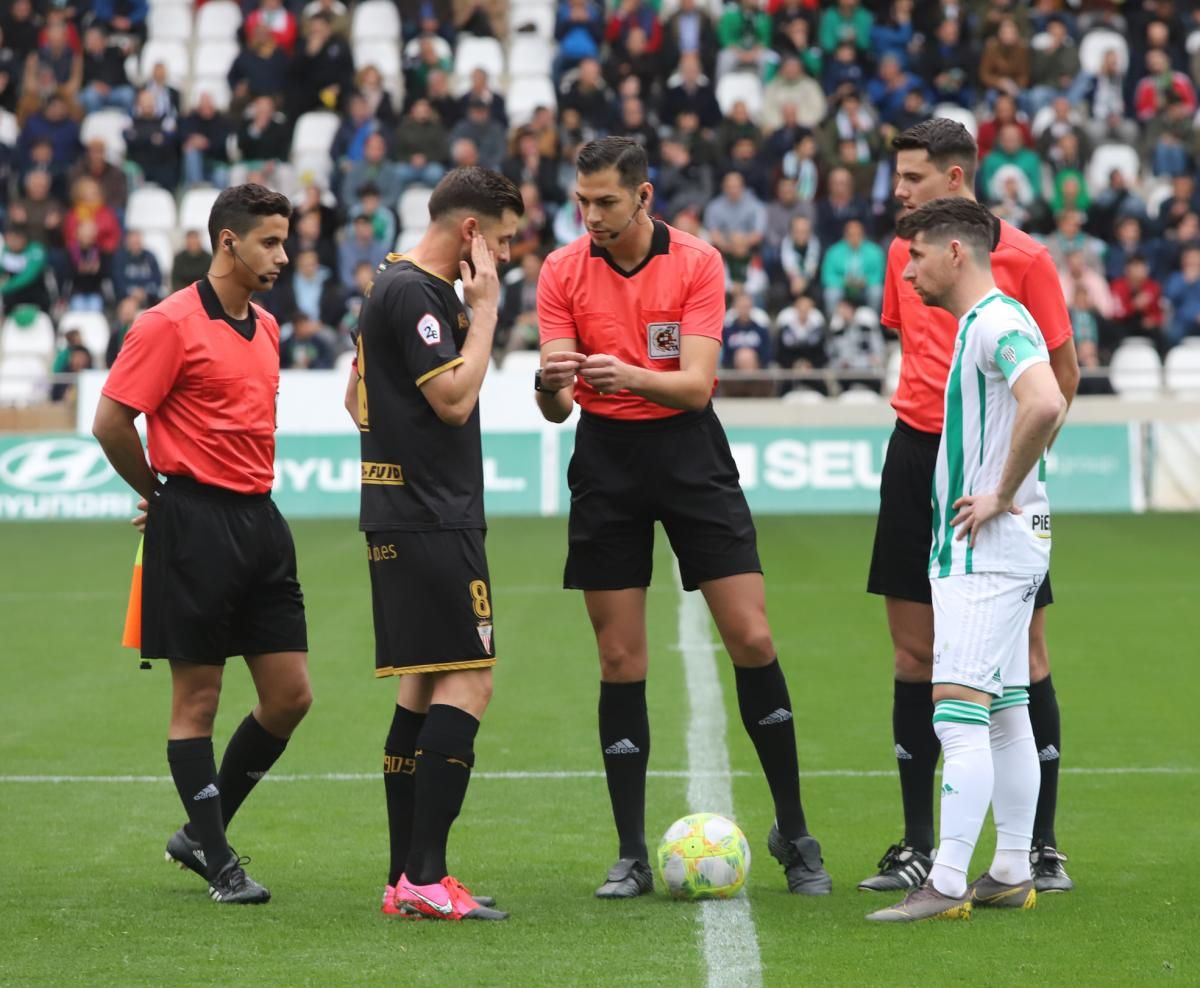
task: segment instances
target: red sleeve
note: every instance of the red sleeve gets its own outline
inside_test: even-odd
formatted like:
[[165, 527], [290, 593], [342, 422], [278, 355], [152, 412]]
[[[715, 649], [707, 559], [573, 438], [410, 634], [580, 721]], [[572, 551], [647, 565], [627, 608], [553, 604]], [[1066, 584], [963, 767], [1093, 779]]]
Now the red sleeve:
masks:
[[680, 326], [680, 336], [694, 335], [704, 336], [721, 341], [723, 337], [725, 314], [725, 267], [721, 254], [714, 249], [698, 267], [687, 295]]
[[889, 247], [887, 259], [882, 308], [880, 320], [882, 324], [892, 329], [898, 330], [901, 326], [899, 300], [899, 281], [900, 273], [898, 261], [900, 240], [896, 237]]
[[174, 324], [161, 313], [150, 311], [138, 317], [129, 331], [102, 390], [105, 396], [149, 415], [155, 412], [172, 389], [183, 365], [183, 346]]
[[1035, 255], [1024, 276], [1021, 298], [1040, 329], [1049, 350], [1055, 350], [1071, 339], [1072, 333], [1069, 316], [1058, 273], [1048, 251], [1043, 249]]
[[558, 339], [577, 339], [577, 331], [574, 319], [559, 279], [557, 264], [545, 263], [539, 275], [537, 289], [537, 306], [540, 342], [542, 344]]
[[611, 44], [616, 42], [620, 38], [623, 25], [623, 21], [619, 14], [614, 13], [609, 20], [606, 31], [606, 41]]
[[297, 39], [297, 26], [295, 17], [289, 13], [285, 21], [285, 25], [282, 31], [278, 35], [280, 41], [280, 45], [289, 56], [293, 54]]

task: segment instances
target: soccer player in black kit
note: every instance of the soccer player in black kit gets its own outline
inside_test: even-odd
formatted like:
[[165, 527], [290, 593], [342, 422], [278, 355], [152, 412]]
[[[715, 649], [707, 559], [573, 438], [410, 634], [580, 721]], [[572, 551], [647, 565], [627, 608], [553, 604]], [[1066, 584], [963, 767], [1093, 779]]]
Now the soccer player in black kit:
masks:
[[[347, 405], [360, 428], [362, 456], [361, 530], [366, 534], [376, 641], [376, 677], [400, 676], [397, 702], [385, 747], [384, 773], [392, 858], [382, 908], [385, 913], [413, 918], [501, 920], [507, 917], [447, 873], [446, 850], [449, 831], [462, 806], [474, 760], [474, 740], [491, 695], [495, 649], [489, 575], [484, 545], [483, 471], [478, 396], [489, 363], [498, 313], [499, 283], [495, 261], [505, 262], [523, 207], [518, 188], [497, 173], [470, 166], [446, 174], [429, 201], [430, 227], [407, 255], [389, 255], [362, 311], [356, 366], [347, 390]], [[454, 279], [461, 277], [470, 317], [455, 293]]]

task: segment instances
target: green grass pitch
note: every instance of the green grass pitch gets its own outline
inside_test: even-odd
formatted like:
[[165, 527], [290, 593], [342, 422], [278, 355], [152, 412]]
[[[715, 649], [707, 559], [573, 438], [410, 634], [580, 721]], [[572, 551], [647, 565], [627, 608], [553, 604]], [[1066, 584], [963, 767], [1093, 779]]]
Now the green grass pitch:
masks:
[[[4, 526], [0, 594], [0, 985], [645, 985], [703, 985], [706, 978], [698, 909], [660, 894], [625, 904], [590, 897], [616, 852], [601, 778], [517, 778], [510, 773], [598, 771], [595, 652], [579, 595], [558, 590], [565, 541], [564, 520], [503, 520], [489, 534], [500, 662], [494, 700], [479, 738], [476, 778], [451, 841], [451, 868], [476, 889], [497, 895], [514, 916], [508, 924], [416, 924], [384, 919], [377, 910], [387, 860], [383, 792], [377, 773], [395, 685], [374, 680], [363, 541], [350, 521], [294, 524], [309, 612], [315, 705], [276, 771], [279, 775], [369, 774], [369, 780], [266, 781], [236, 819], [230, 836], [275, 897], [266, 908], [225, 908], [210, 903], [199, 880], [162, 862], [163, 844], [183, 818], [164, 763], [169, 678], [162, 667], [145, 673], [117, 644], [134, 547], [134, 535], [120, 524], [33, 524]], [[1196, 733], [1200, 527], [1194, 516], [1056, 518], [1055, 604], [1048, 627], [1064, 726], [1064, 765], [1058, 829], [1078, 891], [1044, 899], [1033, 914], [978, 913], [973, 922], [878, 928], [861, 917], [885, 901], [854, 889], [901, 828], [890, 733], [891, 661], [881, 603], [862, 592], [873, 522], [866, 518], [770, 517], [759, 520], [773, 629], [794, 699], [809, 824], [822, 842], [836, 889], [829, 899], [792, 898], [765, 847], [770, 802], [737, 716], [730, 671], [721, 652], [735, 811], [756, 853], [748, 890], [766, 985], [1115, 985], [1200, 983], [1200, 769]], [[677, 597], [662, 536], [651, 597], [653, 771], [686, 769], [687, 689], [675, 643]], [[650, 779], [647, 831], [655, 835], [686, 810], [686, 779], [664, 775]], [[240, 662], [232, 662], [217, 728], [218, 750], [251, 704], [250, 680]], [[106, 777], [109, 781], [48, 782], [46, 776]], [[991, 848], [986, 829], [975, 863], [985, 867]], [[158, 781], [110, 781], [113, 776], [158, 776]]]

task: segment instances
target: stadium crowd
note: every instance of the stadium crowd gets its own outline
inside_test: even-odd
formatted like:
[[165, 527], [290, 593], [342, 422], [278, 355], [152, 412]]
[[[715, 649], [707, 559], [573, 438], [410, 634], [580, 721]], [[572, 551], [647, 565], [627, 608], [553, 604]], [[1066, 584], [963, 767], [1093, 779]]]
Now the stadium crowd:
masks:
[[[450, 167], [476, 163], [501, 170], [520, 185], [526, 208], [505, 281], [497, 356], [537, 345], [535, 286], [545, 253], [585, 233], [573, 196], [573, 155], [592, 137], [620, 132], [644, 143], [652, 164], [656, 215], [717, 245], [726, 259], [730, 306], [723, 362], [727, 368], [827, 369], [879, 389], [887, 345], [878, 314], [894, 212], [890, 137], [933, 113], [960, 118], [979, 138], [977, 195], [1005, 219], [1045, 240], [1058, 266], [1083, 368], [1099, 368], [1126, 337], [1148, 337], [1161, 352], [1200, 332], [1200, 143], [1196, 124], [1200, 61], [1200, 9], [1174, 0], [952, 0], [826, 0], [620, 0], [614, 7], [590, 0], [262, 0], [6, 0], [0, 21], [0, 288], [5, 313], [19, 323], [40, 309], [63, 330], [70, 312], [103, 313], [109, 330], [106, 346], [60, 330], [54, 371], [109, 364], [138, 312], [207, 271], [209, 236], [185, 206], [195, 191], [253, 179], [290, 195], [296, 204], [286, 276], [261, 300], [282, 322], [284, 367], [328, 368], [349, 348], [371, 272], [387, 253], [419, 238], [427, 192]], [[150, 222], [164, 211], [135, 207], [157, 186], [179, 205], [179, 222], [164, 232]]]

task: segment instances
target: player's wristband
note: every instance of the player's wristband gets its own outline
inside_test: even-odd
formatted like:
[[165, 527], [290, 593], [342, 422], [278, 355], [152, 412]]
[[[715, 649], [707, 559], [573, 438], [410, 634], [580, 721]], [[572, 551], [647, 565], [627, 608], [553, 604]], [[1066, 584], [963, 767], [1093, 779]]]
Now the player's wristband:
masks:
[[534, 380], [534, 388], [535, 392], [546, 394], [555, 394], [561, 389], [546, 388], [542, 386], [542, 368], [535, 369]]

